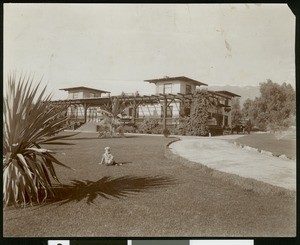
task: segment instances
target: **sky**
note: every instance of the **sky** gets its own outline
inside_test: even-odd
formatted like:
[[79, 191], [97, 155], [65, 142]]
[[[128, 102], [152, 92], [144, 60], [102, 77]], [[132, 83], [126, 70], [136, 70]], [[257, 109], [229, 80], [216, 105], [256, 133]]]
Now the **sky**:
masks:
[[185, 76], [210, 85], [257, 86], [268, 79], [281, 84], [285, 82], [295, 87], [295, 16], [286, 4], [4, 4], [4, 82], [11, 73], [34, 75], [36, 82], [43, 78], [43, 85], [48, 85], [48, 91], [54, 93], [53, 99], [63, 99], [67, 97], [66, 92], [58, 89], [69, 87], [83, 86], [110, 91], [113, 96], [123, 91], [127, 93], [155, 94], [155, 85], [143, 80], [177, 76]]

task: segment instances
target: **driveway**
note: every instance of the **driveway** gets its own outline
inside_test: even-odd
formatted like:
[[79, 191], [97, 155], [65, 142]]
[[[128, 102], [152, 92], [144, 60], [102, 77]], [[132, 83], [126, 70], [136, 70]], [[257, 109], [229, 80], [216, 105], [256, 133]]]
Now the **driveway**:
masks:
[[242, 148], [228, 141], [241, 137], [238, 135], [231, 135], [229, 136], [207, 137], [194, 137], [184, 136], [180, 137], [181, 140], [173, 143], [169, 146], [172, 152], [190, 161], [203, 164], [209, 168], [251, 179], [256, 180], [279, 187], [294, 191], [296, 190], [296, 160], [285, 159], [261, 153], [248, 147]]

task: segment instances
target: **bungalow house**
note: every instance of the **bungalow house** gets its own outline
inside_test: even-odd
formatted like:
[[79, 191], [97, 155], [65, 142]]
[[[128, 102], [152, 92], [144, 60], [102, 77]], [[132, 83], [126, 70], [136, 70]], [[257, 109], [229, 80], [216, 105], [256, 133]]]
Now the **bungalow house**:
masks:
[[[190, 101], [192, 101], [192, 94], [196, 91], [202, 89], [201, 86], [207, 86], [207, 84], [183, 76], [177, 77], [167, 77], [156, 79], [145, 80], [145, 82], [154, 83], [156, 86], [156, 91], [155, 95], [160, 97], [167, 98], [167, 102], [141, 104], [138, 108], [137, 117], [141, 119], [144, 118], [160, 118], [164, 117], [164, 103], [168, 104], [167, 105], [166, 110], [166, 120], [168, 125], [176, 125], [180, 116], [180, 113], [183, 108], [185, 102], [183, 102], [185, 98], [190, 98]], [[209, 110], [210, 116], [209, 125], [214, 126], [222, 127], [226, 126], [231, 127], [231, 115], [230, 111], [231, 105], [231, 101], [233, 97], [240, 97], [239, 95], [226, 91], [208, 91], [211, 96], [212, 101], [217, 105]], [[189, 111], [186, 113], [189, 114]]]
[[[118, 99], [118, 103], [123, 103], [126, 108], [122, 114], [123, 118], [126, 122], [130, 121], [134, 124], [138, 124], [148, 118], [157, 119], [163, 128], [175, 128], [179, 123], [179, 119], [182, 114], [189, 115], [191, 105], [193, 101], [195, 92], [199, 91], [203, 87], [208, 85], [204, 83], [184, 76], [167, 77], [156, 79], [145, 80], [145, 82], [152, 83], [156, 85], [154, 94], [141, 96], [139, 93], [130, 95], [123, 93], [118, 96], [110, 96], [110, 92], [86, 87], [76, 87], [60, 89], [68, 92], [68, 101], [70, 104], [68, 111], [70, 117], [79, 120], [83, 123], [88, 121], [99, 122], [102, 118], [101, 108], [110, 103], [115, 99]], [[212, 91], [206, 90], [209, 94], [209, 98], [215, 106], [209, 109], [210, 117], [208, 126], [220, 128], [226, 126], [231, 127], [231, 102], [233, 97], [240, 97], [239, 95], [226, 91]], [[103, 96], [103, 94], [108, 94], [108, 96]]]

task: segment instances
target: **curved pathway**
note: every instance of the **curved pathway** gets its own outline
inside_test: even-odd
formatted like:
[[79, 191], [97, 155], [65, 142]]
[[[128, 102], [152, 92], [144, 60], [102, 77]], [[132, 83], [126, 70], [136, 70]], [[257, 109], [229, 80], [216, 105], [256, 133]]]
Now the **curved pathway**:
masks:
[[202, 164], [210, 168], [224, 172], [238, 175], [238, 176], [257, 180], [279, 187], [294, 191], [296, 190], [296, 161], [287, 159], [283, 159], [276, 157], [262, 154], [255, 150], [241, 148], [227, 141], [230, 139], [235, 139], [242, 136], [234, 135], [229, 136], [207, 137], [181, 136], [179, 141], [172, 143], [169, 147], [172, 152], [190, 161]]

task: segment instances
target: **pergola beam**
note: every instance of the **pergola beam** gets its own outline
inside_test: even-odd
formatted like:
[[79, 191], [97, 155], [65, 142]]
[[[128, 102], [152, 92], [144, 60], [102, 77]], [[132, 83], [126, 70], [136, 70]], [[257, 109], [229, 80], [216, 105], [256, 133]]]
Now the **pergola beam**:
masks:
[[[88, 107], [98, 107], [102, 108], [110, 106], [113, 103], [114, 99], [118, 99], [119, 103], [123, 103], [125, 107], [133, 107], [133, 122], [136, 123], [137, 114], [137, 110], [140, 105], [145, 104], [151, 116], [151, 113], [148, 106], [150, 104], [154, 105], [157, 104], [162, 104], [163, 124], [164, 130], [167, 126], [166, 122], [167, 120], [167, 116], [168, 108], [171, 103], [175, 103], [179, 112], [180, 110], [176, 102], [181, 103], [185, 106], [189, 106], [197, 95], [192, 93], [186, 94], [178, 93], [176, 94], [167, 94], [147, 95], [143, 95], [115, 96], [95, 98], [78, 99], [70, 100], [66, 100], [52, 101], [51, 104], [67, 104], [68, 107], [73, 105], [75, 106], [82, 105], [84, 109], [84, 121], [87, 122], [87, 113]], [[207, 91], [212, 101], [220, 101], [221, 98], [230, 99], [226, 96], [212, 91]], [[223, 104], [222, 103], [221, 107], [231, 107]], [[144, 114], [143, 110], [140, 111]]]

